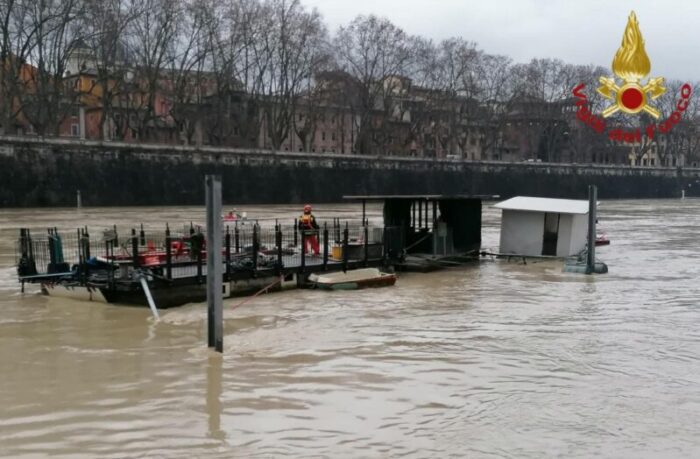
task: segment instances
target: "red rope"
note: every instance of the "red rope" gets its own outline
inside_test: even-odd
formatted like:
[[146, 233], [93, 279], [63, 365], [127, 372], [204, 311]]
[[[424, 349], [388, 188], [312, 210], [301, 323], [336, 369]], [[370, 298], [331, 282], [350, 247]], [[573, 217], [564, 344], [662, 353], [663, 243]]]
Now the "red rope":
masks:
[[231, 309], [234, 309], [239, 307], [247, 303], [266, 291], [273, 286], [278, 283], [281, 283], [283, 279], [283, 276], [281, 276], [276, 280], [272, 283], [266, 286], [262, 289], [246, 299], [240, 303], [232, 307]]

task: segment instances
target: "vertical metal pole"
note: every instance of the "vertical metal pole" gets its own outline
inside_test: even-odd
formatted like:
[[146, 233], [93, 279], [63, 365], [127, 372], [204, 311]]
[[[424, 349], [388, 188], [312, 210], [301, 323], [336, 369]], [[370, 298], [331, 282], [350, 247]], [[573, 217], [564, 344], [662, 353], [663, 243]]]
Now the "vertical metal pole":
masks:
[[298, 243], [298, 239], [297, 222], [298, 221], [294, 220], [293, 229], [294, 227], [294, 238], [293, 243], [294, 241], [294, 247], [296, 247]]
[[343, 250], [343, 272], [347, 272], [348, 260], [348, 250], [349, 234], [348, 223], [346, 222], [345, 228], [343, 234]]
[[196, 255], [197, 271], [197, 282], [201, 284], [203, 274], [202, 270], [203, 264], [203, 248], [201, 242], [202, 238], [201, 234], [198, 233], [197, 237], [200, 242], [197, 251]]
[[225, 270], [226, 274], [226, 280], [229, 281], [230, 274], [231, 270], [231, 237], [230, 230], [228, 225], [226, 225], [225, 244], [225, 260], [226, 266]]
[[416, 227], [416, 201], [412, 201], [412, 214], [411, 227], [415, 229]]
[[132, 253], [133, 267], [136, 268], [139, 266], [139, 252], [138, 239], [136, 235], [136, 230], [132, 228], [132, 236], [131, 240], [132, 244]]
[[236, 254], [240, 253], [240, 232], [237, 221], [235, 224], [234, 230], [234, 234], [235, 252]]
[[325, 271], [327, 268], [328, 260], [329, 240], [328, 242], [329, 237], [329, 233], [328, 229], [327, 222], [324, 222], [323, 239], [323, 267]]
[[301, 230], [301, 243], [302, 247], [301, 254], [301, 266], [300, 264], [301, 273], [303, 274], [305, 270], [306, 258], [306, 247], [307, 243], [306, 238], [306, 234], [305, 230]]
[[208, 339], [208, 347], [214, 347], [217, 352], [223, 352], [223, 295], [222, 272], [222, 221], [221, 217], [222, 207], [222, 191], [221, 176], [207, 175], [205, 180], [206, 184], [207, 241], [208, 245], [207, 268]]
[[281, 225], [277, 225], [276, 234], [277, 256], [278, 275], [282, 275], [283, 263], [283, 254], [282, 250], [283, 242], [282, 228]]
[[145, 246], [146, 245], [145, 234], [144, 228], [142, 222], [140, 225], [140, 230], [139, 234], [140, 238], [140, 244], [141, 246]]
[[420, 201], [418, 203], [418, 226], [421, 230], [423, 227], [423, 203], [424, 202]]
[[365, 224], [364, 229], [364, 266], [366, 267], [368, 264], [368, 226], [369, 225]]
[[252, 255], [253, 261], [253, 266], [254, 276], [258, 266], [258, 262], [259, 240], [259, 227], [256, 222], [253, 226], [253, 236], [252, 234], [253, 240], [252, 242], [253, 246], [253, 251]]
[[85, 248], [85, 255], [86, 261], [90, 259], [91, 258], [90, 245], [90, 239], [87, 226], [86, 226], [83, 233]]
[[588, 234], [588, 241], [587, 262], [586, 273], [590, 274], [594, 273], [595, 265], [595, 249], [596, 229], [597, 207], [597, 187], [594, 185], [590, 185], [588, 190], [589, 196], [589, 211]]
[[435, 224], [437, 220], [437, 203], [438, 202], [434, 201], [432, 203], [432, 213], [433, 227], [435, 227]]
[[167, 279], [172, 279], [172, 241], [170, 233], [169, 227], [166, 223], [165, 241], [166, 261], [166, 275]]
[[362, 221], [364, 222], [366, 218], [366, 200], [363, 199], [362, 202]]

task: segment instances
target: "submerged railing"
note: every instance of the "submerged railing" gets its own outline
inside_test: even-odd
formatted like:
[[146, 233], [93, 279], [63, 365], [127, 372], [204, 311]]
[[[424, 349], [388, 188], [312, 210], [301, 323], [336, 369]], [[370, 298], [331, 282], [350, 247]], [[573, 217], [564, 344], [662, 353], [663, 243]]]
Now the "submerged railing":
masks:
[[[140, 228], [120, 229], [116, 227], [93, 232], [84, 227], [72, 232], [51, 228], [39, 233], [22, 228], [16, 246], [16, 258], [18, 273], [21, 280], [51, 276], [69, 275], [84, 283], [89, 278], [95, 281], [96, 272], [102, 273], [97, 280], [110, 283], [123, 279], [131, 279], [133, 271], [147, 269], [154, 275], [170, 280], [181, 278], [206, 276], [206, 255], [208, 250], [204, 227], [188, 224], [175, 231], [168, 226], [162, 231]], [[318, 231], [300, 230], [295, 220], [292, 224], [261, 225], [255, 221], [224, 222], [222, 252], [228, 278], [243, 273], [254, 275], [261, 271], [280, 273], [292, 270], [298, 272], [336, 267], [346, 269], [349, 264], [359, 265], [390, 261], [400, 257], [403, 244], [401, 228], [370, 225], [368, 221], [343, 221], [333, 219], [320, 223]]]

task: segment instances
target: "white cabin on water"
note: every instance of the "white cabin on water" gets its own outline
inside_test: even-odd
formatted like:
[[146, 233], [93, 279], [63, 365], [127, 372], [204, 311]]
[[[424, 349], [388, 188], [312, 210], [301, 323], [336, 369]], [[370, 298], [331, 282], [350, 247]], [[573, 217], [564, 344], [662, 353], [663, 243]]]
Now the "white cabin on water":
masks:
[[589, 203], [584, 200], [555, 199], [549, 198], [526, 197], [522, 196], [512, 198], [497, 204], [493, 206], [502, 210], [502, 216], [499, 253], [527, 256], [550, 256], [565, 257], [578, 254], [586, 247], [587, 238]]

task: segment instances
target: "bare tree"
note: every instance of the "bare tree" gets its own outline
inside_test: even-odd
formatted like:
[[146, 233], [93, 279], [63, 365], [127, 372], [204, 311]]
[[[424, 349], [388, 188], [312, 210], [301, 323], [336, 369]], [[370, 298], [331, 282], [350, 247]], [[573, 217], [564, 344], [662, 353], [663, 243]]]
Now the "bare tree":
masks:
[[162, 127], [167, 120], [161, 107], [156, 106], [165, 91], [165, 70], [170, 67], [171, 60], [175, 55], [175, 39], [180, 32], [180, 28], [183, 17], [183, 0], [144, 0], [141, 11], [126, 27], [126, 39], [129, 50], [129, 65], [133, 71], [127, 76], [124, 89], [119, 98], [120, 109], [124, 112], [122, 118], [139, 139], [147, 140], [155, 138], [158, 127]]
[[0, 123], [2, 123], [2, 133], [11, 134], [15, 132], [15, 127], [21, 112], [21, 96], [25, 93], [27, 80], [31, 77], [30, 68], [26, 63], [36, 43], [37, 23], [31, 20], [34, 2], [29, 0], [1, 0], [0, 5], [0, 32], [1, 36], [0, 49], [0, 109]]
[[77, 69], [77, 79], [84, 72], [93, 77], [94, 83], [85, 88], [81, 88], [81, 99], [85, 104], [97, 106], [101, 114], [98, 127], [100, 137], [105, 140], [115, 137], [123, 140], [128, 124], [126, 118], [121, 116], [120, 103], [127, 99], [125, 92], [128, 80], [134, 76], [133, 62], [129, 59], [129, 48], [126, 34], [130, 25], [142, 12], [141, 5], [129, 0], [84, 0], [85, 6], [81, 26], [85, 32], [82, 41], [86, 49], [76, 49], [78, 59], [74, 59]]
[[482, 124], [481, 131], [481, 139], [482, 155], [487, 158], [499, 158], [503, 139], [503, 131], [507, 121], [507, 112], [513, 96], [514, 88], [511, 70], [512, 64], [510, 58], [499, 55], [482, 54], [480, 58], [474, 74], [472, 78], [475, 84], [474, 94], [482, 109], [479, 120]]
[[215, 4], [209, 0], [191, 0], [184, 4], [182, 24], [174, 49], [175, 54], [169, 62], [171, 66], [168, 73], [166, 93], [173, 102], [173, 106], [170, 113], [177, 125], [179, 131], [183, 134], [185, 143], [191, 144], [196, 133], [198, 145], [202, 143], [202, 127], [201, 122], [206, 112], [205, 97], [212, 95], [215, 83], [213, 73], [207, 70], [208, 60], [211, 54], [212, 44], [209, 33], [215, 13]]
[[74, 107], [78, 94], [74, 87], [64, 84], [64, 77], [69, 57], [82, 38], [82, 31], [78, 25], [77, 19], [82, 12], [83, 4], [78, 0], [38, 0], [33, 6], [28, 16], [28, 22], [33, 30], [36, 43], [32, 47], [27, 57], [36, 70], [29, 72], [28, 86], [20, 97], [22, 112], [40, 135], [58, 135], [61, 122]]
[[373, 150], [372, 146], [381, 142], [373, 141], [378, 135], [386, 134], [381, 131], [386, 127], [385, 118], [373, 116], [384, 109], [390, 97], [394, 97], [396, 92], [401, 90], [402, 81], [399, 77], [404, 74], [412, 57], [408, 38], [404, 31], [387, 20], [372, 16], [359, 16], [348, 25], [339, 29], [333, 41], [337, 62], [340, 68], [356, 80], [352, 87], [346, 88], [347, 102], [353, 113], [354, 129], [357, 134], [355, 138], [355, 152], [368, 154]]
[[264, 102], [263, 108], [265, 119], [266, 133], [273, 149], [279, 149], [293, 127], [294, 116], [298, 100], [316, 70], [325, 57], [323, 47], [326, 37], [326, 30], [317, 11], [306, 12], [298, 0], [270, 0], [265, 5], [265, 26], [267, 30], [262, 41], [256, 44], [256, 65], [258, 73], [262, 76], [263, 83], [260, 87]]

